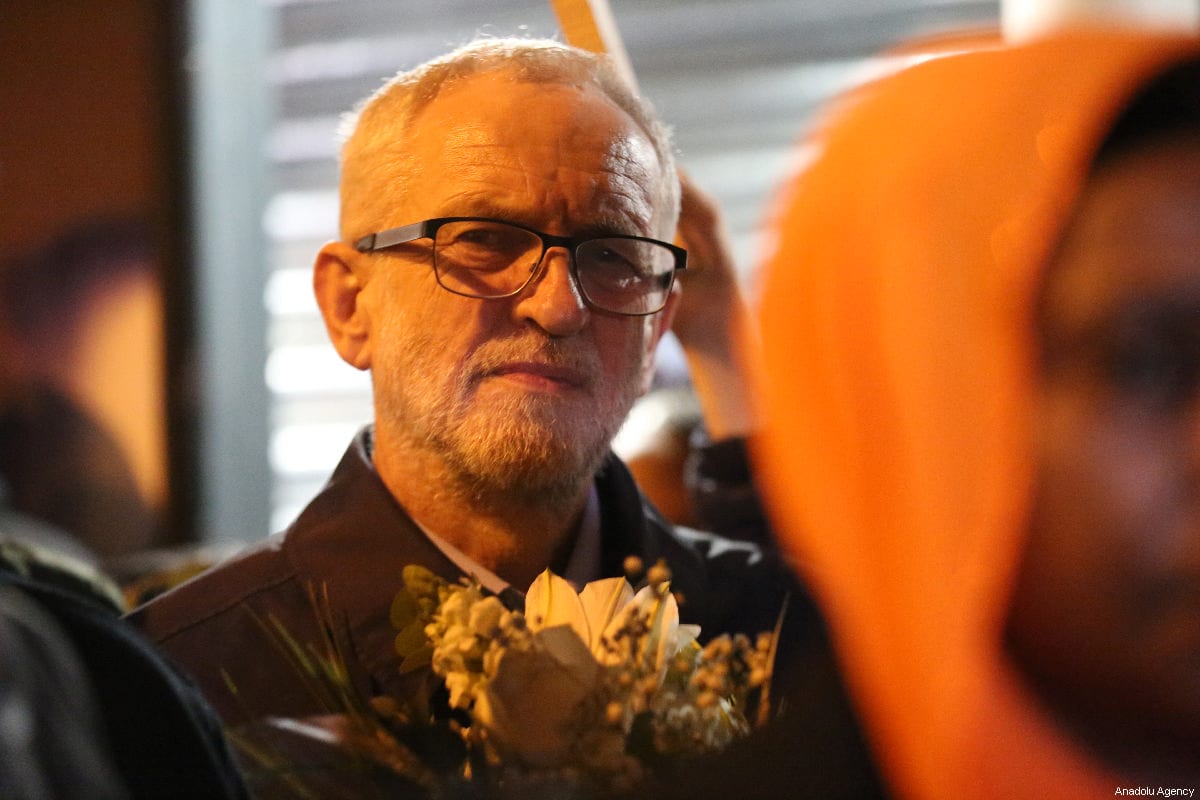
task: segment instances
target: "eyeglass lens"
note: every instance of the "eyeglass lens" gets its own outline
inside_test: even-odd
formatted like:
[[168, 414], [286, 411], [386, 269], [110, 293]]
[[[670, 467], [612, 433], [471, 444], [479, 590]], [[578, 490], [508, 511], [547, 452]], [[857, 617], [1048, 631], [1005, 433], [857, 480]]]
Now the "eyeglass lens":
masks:
[[[480, 298], [493, 298], [511, 295], [521, 290], [536, 270], [543, 252], [543, 242], [535, 232], [502, 223], [474, 220], [445, 223], [437, 231], [434, 244], [434, 262], [439, 280], [445, 288], [457, 293]], [[591, 304], [598, 308], [622, 314], [647, 314], [659, 310], [664, 303], [671, 284], [675, 263], [675, 253], [657, 243], [619, 237], [605, 237], [585, 241], [575, 248], [576, 270], [580, 290]]]

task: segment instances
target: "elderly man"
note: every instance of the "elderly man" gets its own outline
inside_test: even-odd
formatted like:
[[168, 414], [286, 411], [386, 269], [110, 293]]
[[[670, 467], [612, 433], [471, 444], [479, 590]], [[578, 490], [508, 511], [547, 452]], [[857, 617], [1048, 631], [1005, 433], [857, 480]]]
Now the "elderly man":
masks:
[[421, 564], [450, 579], [471, 573], [495, 593], [524, 588], [547, 566], [577, 583], [620, 573], [627, 556], [666, 561], [684, 600], [681, 617], [711, 633], [771, 629], [789, 584], [788, 573], [752, 546], [670, 527], [644, 500], [608, 445], [649, 378], [655, 346], [671, 321], [676, 299], [672, 280], [685, 263], [684, 251], [671, 244], [679, 210], [679, 187], [667, 131], [600, 58], [553, 42], [482, 40], [394, 79], [368, 100], [348, 126], [343, 154], [341, 240], [324, 245], [315, 261], [314, 288], [332, 343], [346, 362], [372, 373], [376, 422], [354, 441], [326, 487], [288, 530], [143, 607], [133, 618], [194, 676], [226, 719], [321, 711], [259, 626], [271, 615], [299, 641], [314, 641], [318, 629], [308, 590], [327, 590], [333, 638], [347, 660], [352, 682], [363, 694], [412, 696], [418, 677], [400, 675], [387, 613], [405, 564]]

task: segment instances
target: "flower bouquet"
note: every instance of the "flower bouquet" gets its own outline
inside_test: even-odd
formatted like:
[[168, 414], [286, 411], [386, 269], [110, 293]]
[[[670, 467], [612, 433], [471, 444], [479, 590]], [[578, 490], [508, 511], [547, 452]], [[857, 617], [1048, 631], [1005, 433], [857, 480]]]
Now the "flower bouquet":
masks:
[[[530, 585], [522, 608], [510, 608], [471, 579], [451, 583], [418, 566], [407, 567], [391, 609], [399, 671], [431, 670], [444, 684], [442, 711], [433, 713], [390, 697], [365, 703], [338, 689], [348, 713], [332, 719], [276, 722], [276, 732], [335, 745], [339, 759], [365, 767], [373, 787], [399, 780], [386, 796], [589, 798], [630, 789], [649, 771], [673, 759], [717, 751], [765, 720], [777, 634], [767, 631], [756, 637], [721, 635], [700, 646], [698, 626], [680, 624], [678, 600], [670, 591], [670, 571], [661, 563], [648, 570], [638, 590], [625, 577], [594, 581], [578, 592], [564, 579], [546, 570]], [[268, 766], [279, 761], [277, 735], [272, 753], [244, 737], [234, 739], [255, 763]], [[290, 769], [288, 781], [298, 796], [333, 796]], [[336, 653], [317, 667], [328, 684], [339, 685]], [[630, 563], [627, 571], [641, 573], [640, 564]]]

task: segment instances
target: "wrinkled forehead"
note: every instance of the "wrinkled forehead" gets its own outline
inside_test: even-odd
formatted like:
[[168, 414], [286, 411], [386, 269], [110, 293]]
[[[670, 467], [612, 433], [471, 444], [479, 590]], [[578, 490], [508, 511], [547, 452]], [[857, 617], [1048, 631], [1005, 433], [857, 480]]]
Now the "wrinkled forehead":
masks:
[[552, 195], [556, 190], [570, 195], [569, 201], [599, 211], [620, 211], [637, 219], [641, 228], [655, 223], [663, 212], [657, 207], [664, 174], [653, 144], [632, 118], [592, 84], [536, 83], [518, 80], [506, 73], [488, 73], [469, 77], [443, 89], [413, 120], [406, 143], [413, 156], [412, 168], [415, 181], [429, 188], [453, 182], [461, 192], [485, 191], [502, 196], [506, 190], [533, 196]]
[[628, 115], [592, 84], [536, 83], [519, 80], [506, 73], [487, 73], [468, 77], [447, 87], [415, 116], [411, 128], [411, 139], [452, 135], [455, 141], [476, 141], [479, 145], [512, 146], [527, 144], [534, 147], [556, 146], [566, 152], [575, 147], [590, 150], [605, 147], [617, 154], [635, 156], [649, 168], [658, 168], [657, 156], [647, 136]]

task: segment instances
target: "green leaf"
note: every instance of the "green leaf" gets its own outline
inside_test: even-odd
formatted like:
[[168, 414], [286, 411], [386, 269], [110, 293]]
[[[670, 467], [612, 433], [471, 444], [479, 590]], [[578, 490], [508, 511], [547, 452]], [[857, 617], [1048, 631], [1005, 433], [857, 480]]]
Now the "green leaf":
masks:
[[432, 662], [433, 648], [427, 646], [406, 656], [401, 660], [400, 671], [401, 674], [407, 674], [429, 666]]
[[419, 620], [415, 620], [398, 632], [394, 641], [395, 651], [402, 657], [406, 657], [430, 645], [424, 631], [424, 627]]
[[404, 628], [400, 629], [394, 640], [394, 648], [401, 660], [400, 667], [401, 674], [406, 674], [429, 665], [432, 659], [433, 649], [424, 630], [424, 620], [415, 616]]
[[403, 581], [408, 592], [416, 599], [437, 599], [439, 585], [445, 584], [444, 580], [426, 568], [418, 565], [408, 565], [403, 568], [402, 575]]
[[398, 592], [394, 598], [390, 610], [389, 616], [392, 628], [400, 632], [413, 623], [419, 620], [420, 614], [420, 606], [417, 599], [405, 589]]

